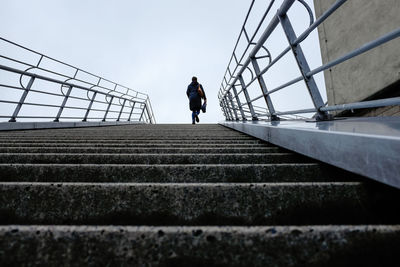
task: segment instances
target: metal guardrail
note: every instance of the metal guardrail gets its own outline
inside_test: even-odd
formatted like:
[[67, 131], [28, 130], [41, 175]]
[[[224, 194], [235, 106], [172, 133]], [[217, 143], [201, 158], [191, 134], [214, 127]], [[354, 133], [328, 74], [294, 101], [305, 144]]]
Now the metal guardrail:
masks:
[[[315, 21], [311, 9], [304, 0], [297, 0], [307, 11], [310, 18], [309, 26], [297, 37], [287, 14], [296, 0], [285, 0], [281, 5], [257, 41], [254, 38], [259, 35], [259, 31], [265, 19], [270, 13], [275, 2], [274, 0], [270, 1], [260, 22], [251, 36], [245, 29], [255, 1], [253, 0], [251, 4], [223, 78], [218, 96], [223, 114], [228, 121], [239, 120], [279, 120], [283, 115], [288, 116], [307, 113], [316, 113], [313, 117], [317, 120], [328, 120], [332, 118], [330, 111], [348, 110], [395, 105], [400, 105], [400, 97], [329, 106], [323, 102], [320, 91], [314, 79], [314, 75], [368, 51], [400, 36], [400, 28], [385, 35], [337, 59], [311, 70], [300, 45], [308, 36], [314, 30], [342, 5], [347, 1], [345, 0], [338, 0]], [[271, 95], [301, 81], [305, 83], [314, 107], [304, 109], [281, 112], [276, 111], [272, 100]], [[272, 89], [268, 89], [263, 76], [281, 59], [291, 50], [302, 75]], [[274, 58], [265, 45], [279, 24], [282, 26], [284, 34], [289, 44], [283, 51]], [[249, 88], [257, 79], [262, 94], [250, 99]], [[264, 97], [265, 112], [261, 112], [254, 106], [254, 102]], [[240, 57], [238, 54], [238, 43], [244, 39], [247, 45]], [[268, 65], [260, 70], [259, 59], [268, 59]], [[243, 73], [248, 70], [251, 75], [250, 81], [245, 82]]]
[[156, 123], [149, 96], [83, 70], [0, 37], [1, 54], [6, 50], [13, 52], [14, 56], [0, 54], [0, 118], [13, 122], [31, 120], [44, 120], [51, 119], [55, 122], [61, 121], [74, 121], [78, 120], [87, 121], [136, 121], [148, 123]]

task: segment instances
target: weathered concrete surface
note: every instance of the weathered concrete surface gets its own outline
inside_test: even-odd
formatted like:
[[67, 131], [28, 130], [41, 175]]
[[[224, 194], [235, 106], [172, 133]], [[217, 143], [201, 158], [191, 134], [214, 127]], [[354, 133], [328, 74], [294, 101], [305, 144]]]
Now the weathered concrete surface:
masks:
[[179, 266], [311, 266], [395, 266], [399, 264], [400, 244], [400, 227], [388, 225], [360, 226], [284, 226], [262, 227], [143, 227], [101, 226], [21, 226], [12, 225], [0, 227], [0, 264], [4, 266], [25, 265], [56, 266]]
[[250, 145], [261, 144], [265, 143], [262, 141], [251, 139], [253, 140], [229, 139], [208, 139], [202, 140], [198, 139], [190, 140], [191, 139], [183, 140], [172, 140], [174, 139], [158, 140], [147, 139], [142, 140], [126, 138], [114, 139], [112, 138], [94, 139], [86, 137], [86, 139], [63, 138], [57, 139], [53, 138], [51, 139], [29, 138], [31, 139], [26, 138], [19, 140], [17, 138], [5, 139], [1, 139], [2, 143], [7, 143], [11, 144], [16, 143], [36, 143], [55, 144], [59, 143], [80, 144], [94, 143], [105, 144], [118, 144], [143, 145], [147, 144], [152, 145], [162, 144], [160, 145], [182, 144], [186, 144], [190, 145], [195, 144], [203, 144], [201, 145], [210, 144], [239, 144]]
[[0, 183], [0, 223], [37, 224], [96, 224], [163, 225], [281, 225], [386, 223], [400, 220], [400, 209], [396, 203], [400, 203], [400, 196], [397, 191], [370, 194], [372, 188], [360, 183], [259, 183], [255, 184], [219, 183], [213, 184], [195, 183], [191, 184], [173, 183], [108, 183], [104, 184], [92, 183]]
[[89, 136], [87, 135], [82, 136], [80, 135], [69, 135], [65, 134], [61, 135], [52, 135], [46, 136], [28, 135], [24, 136], [18, 135], [14, 135], [0, 136], [0, 140], [5, 141], [50, 141], [64, 141], [62, 140], [71, 141], [76, 140], [88, 142], [99, 141], [118, 141], [147, 142], [149, 141], [160, 142], [173, 140], [175, 142], [182, 142], [186, 143], [189, 141], [201, 140], [208, 141], [236, 141], [250, 141], [247, 143], [257, 143], [260, 141], [248, 136], [222, 136], [214, 135], [192, 136], [189, 132], [187, 136], [182, 136], [182, 137], [174, 135], [175, 136], [134, 136], [127, 134], [126, 136], [120, 135], [116, 136], [94, 135]]
[[[396, 0], [371, 0], [367, 1], [361, 0], [348, 1], [324, 22], [318, 29], [323, 62], [326, 63], [335, 59], [345, 54], [398, 28], [400, 24], [400, 1]], [[379, 47], [369, 51], [362, 55], [352, 59], [324, 72], [329, 105], [348, 103], [364, 100], [392, 84], [400, 80], [400, 59], [399, 54], [400, 38], [397, 38]], [[317, 18], [337, 0], [314, 0], [315, 10]]]
[[167, 127], [164, 125], [153, 125], [149, 126], [143, 125], [131, 125], [126, 127], [122, 126], [108, 128], [106, 127], [93, 128], [69, 129], [41, 130], [18, 131], [0, 132], [0, 139], [15, 139], [19, 140], [28, 139], [38, 140], [39, 139], [52, 140], [75, 139], [98, 140], [156, 140], [160, 141], [167, 140], [174, 140], [179, 141], [196, 139], [203, 140], [248, 140], [253, 142], [257, 142], [257, 140], [239, 132], [230, 131], [230, 130], [222, 126], [217, 125], [207, 126], [203, 125], [195, 127], [186, 127], [189, 125], [177, 125], [172, 128]]
[[[323, 266], [385, 265], [392, 262], [399, 249], [398, 226], [389, 226], [399, 222], [399, 193], [381, 185], [369, 184], [360, 178], [318, 163], [288, 163], [254, 164], [247, 161], [264, 161], [283, 156], [296, 157], [284, 150], [262, 142], [252, 140], [224, 127], [212, 125], [132, 125], [111, 127], [41, 130], [0, 133], [0, 149], [2, 159], [10, 162], [0, 164], [0, 181], [8, 181], [0, 184], [0, 224], [10, 224], [0, 227], [0, 266], [20, 265], [119, 266]], [[208, 143], [200, 141], [191, 145], [187, 136], [206, 136]], [[353, 226], [328, 225], [336, 223], [367, 224], [385, 224], [389, 225]], [[131, 161], [151, 164], [110, 164], [112, 161]], [[193, 161], [198, 153], [202, 158], [198, 164], [182, 164], [188, 160]], [[18, 226], [14, 224], [54, 224], [61, 226]], [[220, 164], [226, 156], [236, 164]], [[55, 160], [66, 162], [73, 160], [76, 164], [54, 164]], [[70, 226], [82, 223], [101, 226]], [[271, 225], [257, 228], [249, 225]], [[233, 159], [231, 153], [240, 153]], [[161, 227], [148, 227], [151, 225], [165, 225]], [[256, 153], [268, 153], [261, 157]], [[174, 164], [152, 164], [157, 162]], [[294, 226], [273, 226], [277, 224]], [[242, 225], [235, 227], [221, 225]]]
[[191, 140], [195, 139], [200, 140], [246, 140], [254, 142], [258, 141], [251, 137], [241, 134], [227, 135], [225, 134], [221, 135], [205, 133], [201, 134], [197, 133], [193, 135], [191, 132], [187, 132], [187, 135], [182, 135], [182, 136], [174, 134], [162, 135], [151, 135], [139, 136], [141, 135], [127, 133], [123, 134], [119, 133], [118, 135], [107, 135], [104, 133], [92, 134], [89, 136], [86, 134], [75, 133], [75, 134], [68, 133], [48, 134], [46, 135], [33, 133], [19, 134], [14, 134], [0, 135], [0, 140], [68, 140], [88, 140], [92, 141], [97, 140], [133, 140], [137, 141], [144, 140], [159, 141], [170, 140], [174, 140], [179, 142], [183, 140]]
[[114, 127], [114, 131], [102, 126], [101, 130], [97, 129], [72, 129], [21, 131], [5, 132], [0, 132], [0, 142], [18, 142], [23, 141], [28, 142], [37, 141], [46, 142], [79, 141], [79, 143], [90, 142], [103, 142], [116, 143], [121, 142], [126, 143], [130, 142], [135, 143], [186, 143], [206, 142], [223, 143], [258, 143], [260, 141], [239, 132], [230, 131], [221, 126], [215, 125], [211, 127], [184, 128], [184, 124], [173, 129], [169, 129], [164, 126], [153, 125], [149, 128], [144, 125], [126, 127]]
[[354, 175], [349, 175], [348, 173], [333, 169], [327, 166], [314, 163], [304, 163], [298, 164], [294, 163], [280, 164], [193, 164], [180, 165], [178, 164], [169, 165], [165, 164], [161, 165], [103, 164], [26, 164], [16, 163], [8, 164], [4, 163], [0, 165], [0, 181], [41, 182], [106, 182], [110, 183], [115, 182], [206, 182], [210, 183], [221, 182], [264, 182], [325, 181], [334, 179], [338, 181], [351, 181], [355, 179]]
[[379, 117], [396, 116], [400, 116], [400, 106], [385, 106], [387, 107], [382, 107], [368, 110], [361, 113], [360, 116], [371, 117]]
[[82, 153], [106, 153], [125, 154], [154, 153], [162, 154], [171, 153], [177, 154], [200, 153], [212, 154], [221, 153], [239, 153], [237, 154], [246, 153], [283, 153], [287, 151], [278, 147], [248, 146], [249, 147], [244, 146], [240, 147], [236, 146], [222, 146], [218, 147], [210, 146], [201, 146], [193, 148], [189, 147], [163, 147], [143, 148], [133, 147], [129, 148], [123, 147], [83, 147], [79, 146], [53, 147], [49, 147], [43, 144], [43, 146], [21, 147], [22, 146], [10, 147], [11, 146], [0, 147], [0, 153]]
[[291, 153], [274, 153], [270, 154], [264, 153], [226, 154], [228, 153], [212, 154], [197, 153], [185, 154], [114, 154], [99, 154], [89, 153], [83, 154], [45, 153], [4, 153], [0, 155], [0, 163], [33, 163], [44, 164], [48, 163], [67, 164], [196, 164], [200, 163], [205, 164], [259, 164], [282, 163], [310, 163], [312, 159]]
[[0, 122], [0, 131], [28, 130], [35, 129], [49, 129], [60, 128], [95, 127], [104, 126], [125, 125], [130, 125], [135, 124], [139, 125], [143, 123], [139, 122], [132, 122], [122, 121], [118, 122], [114, 121], [115, 122]]
[[186, 143], [178, 143], [180, 142], [170, 143], [159, 142], [154, 143], [150, 142], [144, 143], [137, 143], [128, 141], [124, 142], [111, 142], [107, 141], [103, 142], [61, 142], [39, 142], [27, 142], [21, 141], [13, 142], [9, 141], [0, 143], [0, 148], [1, 146], [12, 147], [44, 147], [42, 146], [51, 147], [74, 147], [78, 146], [83, 147], [97, 147], [120, 148], [170, 148], [172, 147], [189, 148], [216, 147], [223, 148], [221, 147], [233, 148], [237, 148], [242, 147], [246, 148], [251, 147], [271, 147], [271, 144], [251, 143], [210, 143], [204, 144], [206, 143], [197, 142], [192, 144], [188, 142]]

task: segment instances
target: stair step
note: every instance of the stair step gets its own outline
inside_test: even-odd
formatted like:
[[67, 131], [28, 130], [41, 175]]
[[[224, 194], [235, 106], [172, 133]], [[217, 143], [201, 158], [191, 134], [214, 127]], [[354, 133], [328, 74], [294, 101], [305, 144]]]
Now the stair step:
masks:
[[180, 182], [206, 182], [210, 183], [221, 182], [297, 182], [328, 181], [332, 180], [341, 181], [350, 181], [356, 179], [354, 175], [349, 174], [324, 165], [313, 163], [260, 164], [202, 164], [170, 165], [166, 164], [160, 165], [154, 164], [150, 165], [142, 164], [42, 164], [2, 163], [0, 166], [0, 181], [53, 182]]
[[0, 142], [3, 143], [60, 143], [133, 143], [144, 144], [151, 143], [174, 144], [178, 143], [187, 144], [195, 144], [199, 143], [214, 144], [264, 144], [265, 142], [259, 140], [253, 139], [239, 139], [235, 138], [229, 139], [174, 139], [145, 139], [123, 138], [119, 139], [115, 138], [104, 138], [98, 139], [92, 138], [80, 139], [68, 138], [63, 138], [55, 139], [57, 138], [39, 139], [32, 138], [30, 139], [9, 139], [11, 140], [1, 139]]
[[78, 266], [245, 266], [325, 266], [329, 267], [344, 266], [395, 266], [400, 252], [400, 225], [310, 226], [237, 227], [174, 227], [120, 226], [26, 226], [11, 225], [0, 227], [0, 246], [2, 250], [0, 262], [3, 266], [12, 266], [21, 263], [49, 266], [67, 266], [72, 264]]
[[190, 134], [179, 136], [181, 135], [148, 135], [144, 136], [128, 134], [126, 135], [86, 135], [70, 135], [64, 134], [62, 135], [36, 136], [37, 135], [15, 136], [0, 136], [0, 142], [11, 141], [30, 141], [67, 140], [133, 140], [138, 141], [145, 140], [155, 140], [159, 141], [170, 140], [187, 140], [191, 141], [196, 140], [227, 140], [250, 141], [259, 141], [254, 138], [249, 136], [223, 135], [224, 136], [216, 135], [196, 135]]
[[0, 154], [0, 163], [50, 163], [73, 164], [201, 164], [259, 164], [282, 163], [308, 163], [312, 161], [308, 158], [291, 153], [254, 154], [256, 153], [238, 154], [202, 154], [198, 153], [186, 154], [72, 154], [50, 153], [45, 154], [41, 153], [9, 153], [5, 154]]
[[142, 130], [144, 129], [135, 128], [137, 129], [123, 130], [110, 130], [102, 129], [104, 130], [88, 129], [86, 131], [75, 129], [76, 130], [71, 129], [41, 130], [14, 131], [0, 132], [0, 137], [17, 136], [22, 136], [20, 137], [29, 136], [66, 136], [79, 135], [84, 136], [90, 134], [90, 135], [105, 136], [137, 136], [141, 137], [152, 136], [188, 136], [188, 134], [196, 136], [228, 136], [249, 137], [249, 136], [240, 132], [229, 130], [225, 130], [205, 129], [201, 130], [191, 129], [164, 129], [160, 128], [148, 129]]
[[82, 142], [82, 143], [77, 142], [77, 143], [72, 142], [68, 143], [62, 142], [51, 143], [41, 142], [27, 142], [29, 143], [21, 142], [17, 142], [15, 143], [9, 142], [5, 143], [0, 143], [0, 147], [73, 147], [77, 146], [84, 147], [109, 147], [113, 148], [122, 147], [124, 148], [129, 147], [150, 147], [152, 148], [157, 147], [172, 148], [176, 147], [185, 148], [210, 147], [229, 148], [241, 148], [239, 147], [247, 148], [252, 147], [256, 148], [261, 147], [277, 147], [270, 144], [244, 143], [192, 143], [194, 144], [186, 143], [143, 143], [121, 142], [117, 143], [105, 142], [92, 143], [90, 142], [86, 143]]
[[186, 147], [142, 147], [144, 148], [132, 147], [128, 148], [124, 147], [115, 148], [109, 147], [83, 147], [79, 146], [53, 147], [49, 147], [44, 145], [41, 147], [0, 147], [0, 153], [114, 153], [127, 154], [150, 153], [173, 153], [177, 154], [180, 153], [184, 154], [193, 153], [205, 153], [209, 154], [222, 153], [271, 153], [281, 153], [286, 150], [275, 147], [238, 147], [234, 146], [228, 147], [229, 146], [223, 147], [219, 146], [215, 147], [198, 146], [194, 148]]
[[375, 193], [370, 196], [371, 187], [358, 182], [336, 182], [334, 183], [268, 183], [248, 184], [228, 183], [210, 184], [198, 183], [192, 184], [170, 183], [48, 183], [0, 183], [1, 224], [63, 224], [166, 225], [300, 225], [323, 224], [380, 224], [400, 222], [400, 209], [398, 205], [400, 197], [396, 192]]

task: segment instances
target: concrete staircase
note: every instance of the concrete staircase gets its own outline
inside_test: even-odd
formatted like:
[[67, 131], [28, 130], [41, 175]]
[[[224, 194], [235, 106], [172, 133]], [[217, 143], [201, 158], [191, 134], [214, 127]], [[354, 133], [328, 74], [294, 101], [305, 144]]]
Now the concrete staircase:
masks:
[[85, 266], [372, 266], [394, 266], [400, 263], [400, 195], [398, 190], [353, 175], [220, 126], [201, 125], [143, 125], [4, 132], [0, 134], [0, 266], [62, 265]]

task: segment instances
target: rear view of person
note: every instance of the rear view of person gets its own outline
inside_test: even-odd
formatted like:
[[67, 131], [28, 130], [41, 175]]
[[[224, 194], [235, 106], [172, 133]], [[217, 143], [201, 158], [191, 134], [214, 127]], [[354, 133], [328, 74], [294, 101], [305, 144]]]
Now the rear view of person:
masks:
[[192, 112], [192, 124], [195, 124], [195, 122], [199, 122], [199, 118], [198, 116], [200, 113], [200, 109], [202, 109], [201, 99], [203, 98], [204, 100], [203, 113], [205, 110], [205, 105], [207, 101], [204, 89], [203, 89], [202, 85], [197, 82], [197, 77], [192, 77], [192, 82], [188, 87], [186, 93], [189, 99], [189, 105], [190, 109]]

